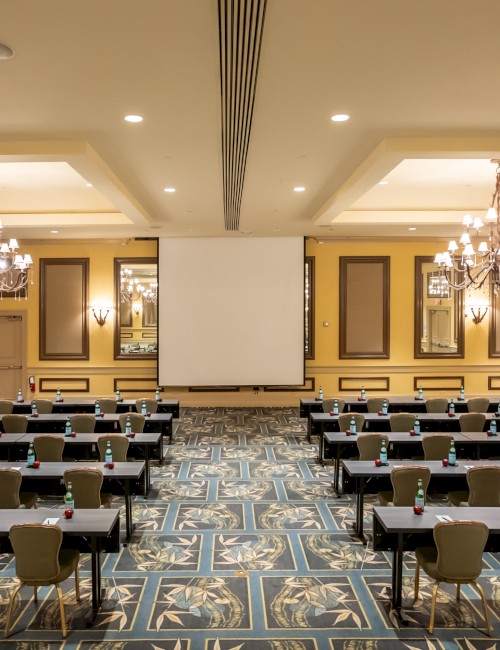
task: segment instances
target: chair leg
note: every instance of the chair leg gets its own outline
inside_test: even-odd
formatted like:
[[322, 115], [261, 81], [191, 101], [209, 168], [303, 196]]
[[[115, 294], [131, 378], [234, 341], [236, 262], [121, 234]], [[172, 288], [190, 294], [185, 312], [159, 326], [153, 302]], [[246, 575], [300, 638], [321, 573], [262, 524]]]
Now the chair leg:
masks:
[[15, 599], [17, 594], [23, 585], [21, 581], [18, 586], [14, 588], [14, 590], [11, 596], [10, 602], [6, 620], [6, 624], [4, 632], [4, 637], [9, 637], [10, 633], [11, 620], [14, 607]]
[[456, 600], [459, 601], [460, 601], [461, 592], [460, 590], [461, 586], [460, 583], [457, 583], [456, 588]]
[[436, 582], [433, 588], [432, 597], [429, 628], [429, 633], [432, 633], [434, 628], [435, 609], [438, 587], [439, 589], [439, 582]]
[[416, 560], [415, 572], [414, 587], [414, 597], [416, 601], [418, 599], [419, 591], [419, 582], [420, 568], [418, 560]]
[[488, 607], [486, 597], [483, 588], [475, 581], [472, 582], [479, 593], [481, 598], [484, 612], [485, 623], [486, 627], [486, 631], [489, 636], [491, 636], [491, 627], [489, 621], [488, 611]]
[[65, 616], [63, 599], [62, 590], [59, 584], [55, 584], [56, 588], [59, 602], [61, 621], [62, 637], [66, 639], [67, 633]]
[[77, 602], [81, 602], [80, 592], [79, 579], [79, 566], [77, 563], [75, 570], [75, 584], [76, 598]]
[[38, 602], [38, 587], [36, 586], [34, 586], [34, 602]]

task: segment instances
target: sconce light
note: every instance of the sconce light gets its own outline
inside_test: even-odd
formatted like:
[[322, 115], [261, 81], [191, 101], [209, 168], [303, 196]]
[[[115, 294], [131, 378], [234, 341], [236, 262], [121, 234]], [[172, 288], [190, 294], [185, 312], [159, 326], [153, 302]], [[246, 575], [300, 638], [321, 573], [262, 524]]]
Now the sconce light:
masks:
[[133, 310], [136, 315], [140, 315], [139, 314], [141, 310], [141, 306], [140, 303], [133, 303]]
[[103, 306], [94, 306], [91, 308], [94, 316], [97, 322], [100, 326], [104, 325], [107, 317], [110, 312], [110, 308]]
[[488, 311], [489, 305], [469, 305], [473, 317], [472, 321], [476, 324], [480, 324], [483, 319]]

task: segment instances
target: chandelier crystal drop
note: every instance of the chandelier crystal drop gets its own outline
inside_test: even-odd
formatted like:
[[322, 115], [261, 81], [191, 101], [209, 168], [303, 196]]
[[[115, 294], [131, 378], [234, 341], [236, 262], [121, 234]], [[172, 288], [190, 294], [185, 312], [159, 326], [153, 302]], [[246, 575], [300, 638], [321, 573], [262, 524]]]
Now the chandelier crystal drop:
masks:
[[[30, 254], [26, 254], [22, 255], [19, 251], [19, 245], [16, 239], [10, 239], [8, 243], [0, 241], [0, 295], [2, 298], [4, 294], [13, 294], [15, 298], [20, 298], [20, 292], [26, 287], [29, 282], [33, 283], [32, 274], [33, 261]], [[0, 240], [1, 240], [2, 225], [0, 221]]]
[[[500, 224], [499, 220], [500, 204], [500, 160], [491, 160], [497, 165], [496, 174], [496, 183], [490, 208], [486, 212], [485, 218], [486, 224], [478, 217], [474, 219], [469, 215], [465, 215], [463, 221], [464, 231], [458, 243], [454, 240], [450, 241], [446, 252], [436, 254], [434, 260], [447, 283], [456, 290], [480, 289], [488, 282], [496, 296], [500, 289], [500, 275], [499, 271], [500, 255]], [[480, 230], [486, 225], [489, 229], [487, 240], [481, 240]]]

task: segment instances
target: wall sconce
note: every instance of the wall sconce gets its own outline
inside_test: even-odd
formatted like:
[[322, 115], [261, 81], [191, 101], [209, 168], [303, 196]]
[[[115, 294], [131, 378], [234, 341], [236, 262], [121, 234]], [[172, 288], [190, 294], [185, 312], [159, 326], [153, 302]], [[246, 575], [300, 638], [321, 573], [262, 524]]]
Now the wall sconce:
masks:
[[93, 306], [91, 309], [94, 316], [97, 322], [100, 326], [104, 325], [107, 317], [110, 312], [110, 308], [103, 306]]
[[488, 311], [489, 305], [469, 305], [472, 315], [472, 319], [475, 324], [479, 324], [483, 320], [485, 316]]
[[141, 307], [140, 303], [133, 303], [133, 310], [135, 314], [135, 315], [139, 315], [140, 311], [141, 311]]

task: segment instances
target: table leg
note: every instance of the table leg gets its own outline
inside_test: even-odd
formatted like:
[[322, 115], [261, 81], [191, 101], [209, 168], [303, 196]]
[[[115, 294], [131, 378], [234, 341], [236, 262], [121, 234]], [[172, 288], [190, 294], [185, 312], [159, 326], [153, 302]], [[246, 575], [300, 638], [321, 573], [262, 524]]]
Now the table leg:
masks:
[[356, 489], [357, 495], [356, 499], [357, 503], [356, 514], [356, 521], [355, 528], [357, 535], [361, 538], [363, 538], [363, 518], [364, 498], [364, 494], [365, 482], [363, 477], [356, 478]]
[[334, 473], [334, 489], [338, 497], [340, 497], [339, 490], [339, 482], [340, 466], [341, 448], [340, 444], [336, 444], [336, 453]]
[[145, 445], [145, 466], [144, 489], [144, 497], [147, 498], [149, 492], [151, 487], [150, 480], [150, 473], [149, 450], [149, 445]]
[[[321, 430], [320, 433], [318, 440], [318, 457], [317, 461], [322, 465], [324, 464], [324, 443], [323, 430]], [[308, 442], [310, 442], [310, 436], [308, 433]]]
[[98, 541], [96, 536], [91, 536], [91, 559], [92, 581], [92, 601], [93, 619], [97, 614], [98, 610], [101, 604], [101, 574], [100, 555], [98, 545]]
[[132, 507], [130, 493], [129, 485], [129, 481], [127, 478], [124, 483], [125, 499], [125, 504], [126, 526], [126, 542], [128, 543], [131, 537], [132, 533]]
[[[308, 419], [307, 432], [307, 442], [310, 443], [311, 441], [311, 434], [312, 424], [310, 416]], [[321, 435], [320, 437], [320, 445], [321, 443]]]
[[408, 625], [408, 621], [403, 616], [401, 611], [402, 601], [403, 575], [402, 576], [404, 546], [403, 545], [403, 532], [397, 534], [397, 544], [393, 551], [392, 582], [392, 603], [399, 620], [403, 625]]

